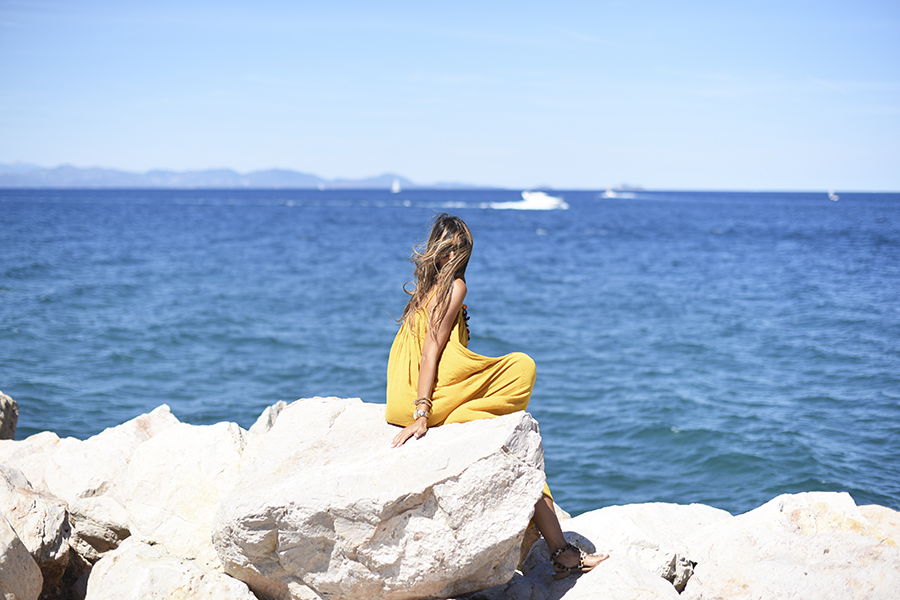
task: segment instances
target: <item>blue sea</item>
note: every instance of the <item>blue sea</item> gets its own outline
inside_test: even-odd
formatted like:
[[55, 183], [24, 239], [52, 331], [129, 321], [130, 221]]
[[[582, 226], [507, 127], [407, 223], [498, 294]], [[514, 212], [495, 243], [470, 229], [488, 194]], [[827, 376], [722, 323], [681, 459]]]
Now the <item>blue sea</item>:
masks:
[[612, 504], [648, 502], [706, 503], [738, 514], [781, 494], [817, 490], [848, 491], [859, 504], [877, 503], [900, 510], [900, 194], [842, 194], [836, 202], [823, 193], [632, 192], [609, 198], [598, 192], [557, 192], [568, 210], [500, 210], [522, 199], [518, 191], [118, 190], [0, 190], [0, 389], [20, 403], [19, 439], [46, 429], [83, 439], [166, 402], [180, 420], [201, 425], [229, 419], [247, 428], [270, 403], [320, 395], [384, 402], [387, 357], [406, 299], [401, 286], [412, 277], [409, 255], [437, 212], [448, 211], [467, 219], [476, 241], [467, 279], [472, 350], [488, 356], [523, 350], [535, 359], [539, 372], [529, 410], [541, 424], [549, 483], [560, 506], [575, 514]]

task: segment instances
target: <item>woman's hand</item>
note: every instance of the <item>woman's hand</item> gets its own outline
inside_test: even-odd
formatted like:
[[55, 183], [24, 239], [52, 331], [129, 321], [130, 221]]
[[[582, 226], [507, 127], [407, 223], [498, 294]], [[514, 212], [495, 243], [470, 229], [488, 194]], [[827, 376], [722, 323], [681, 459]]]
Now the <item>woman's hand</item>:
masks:
[[408, 426], [395, 436], [392, 443], [392, 449], [401, 446], [409, 439], [414, 436], [418, 439], [426, 433], [428, 428], [427, 423], [427, 418], [423, 417], [419, 417], [412, 425]]

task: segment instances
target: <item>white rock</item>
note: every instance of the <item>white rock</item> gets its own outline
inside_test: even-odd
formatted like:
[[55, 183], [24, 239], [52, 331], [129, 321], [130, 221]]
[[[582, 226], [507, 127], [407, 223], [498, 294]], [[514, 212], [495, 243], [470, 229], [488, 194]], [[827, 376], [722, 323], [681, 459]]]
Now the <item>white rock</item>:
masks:
[[69, 518], [72, 528], [71, 547], [86, 560], [93, 563], [105, 552], [115, 548], [130, 535], [126, 512], [121, 500], [105, 495], [85, 498], [76, 497], [69, 504]]
[[658, 600], [668, 599], [677, 600], [679, 595], [670, 583], [644, 569], [634, 561], [624, 557], [611, 557], [593, 570], [578, 577], [572, 577], [553, 581], [557, 587], [572, 586], [560, 596], [550, 595], [549, 598], [563, 597], [567, 600]]
[[257, 600], [244, 583], [221, 573], [205, 570], [196, 564], [167, 554], [161, 547], [148, 545], [128, 539], [116, 550], [107, 554], [95, 564], [88, 580], [86, 600]]
[[900, 552], [877, 527], [869, 523], [846, 493], [813, 492], [780, 496], [754, 510], [702, 530], [689, 543], [690, 556], [698, 565], [682, 596], [687, 600], [722, 598], [736, 599], [815, 598], [819, 600], [862, 598], [875, 600], [895, 598], [900, 585]]
[[242, 453], [242, 457], [240, 467], [242, 473], [256, 457], [266, 436], [274, 425], [278, 417], [288, 404], [283, 401], [278, 402], [266, 408], [247, 432], [246, 440], [246, 444]]
[[72, 533], [70, 544], [81, 555], [90, 562], [96, 561], [100, 554], [116, 546], [129, 535], [123, 501], [118, 488], [126, 478], [129, 462], [136, 448], [155, 435], [179, 423], [165, 404], [153, 411], [106, 430], [84, 441], [73, 438], [62, 439], [50, 432], [42, 432], [19, 442], [0, 441], [0, 461], [14, 465], [22, 471], [35, 490], [52, 495], [68, 503]]
[[18, 406], [15, 400], [0, 391], [0, 440], [15, 440], [16, 427], [18, 418]]
[[640, 567], [637, 563], [626, 558], [611, 557], [592, 571], [575, 579], [571, 590], [565, 593], [566, 600], [596, 600], [600, 598], [607, 600], [646, 600], [669, 599], [676, 600], [680, 597], [671, 584]]
[[900, 512], [878, 505], [867, 505], [858, 507], [861, 514], [865, 517], [869, 527], [867, 529], [866, 534], [892, 546], [900, 546]]
[[365, 404], [355, 399], [316, 399], [295, 402], [283, 411], [235, 490], [223, 501], [214, 529], [214, 542], [227, 572], [245, 581], [259, 594], [279, 598], [302, 598], [311, 591], [330, 598], [400, 599], [455, 595], [504, 582], [514, 574], [521, 539], [543, 487], [543, 457], [536, 422], [526, 413], [430, 429], [425, 436], [394, 450], [389, 443], [399, 429], [384, 423], [384, 405]]
[[54, 432], [45, 431], [31, 436], [21, 441], [5, 440], [0, 440], [0, 463], [6, 463], [14, 466], [23, 472], [26, 478], [35, 490], [51, 494], [44, 481], [44, 474], [52, 454], [58, 447], [60, 439]]
[[552, 568], [549, 564], [536, 567], [526, 577], [519, 574], [505, 586], [499, 586], [475, 594], [470, 600], [646, 600], [677, 600], [679, 595], [670, 583], [643, 568], [633, 560], [623, 556], [612, 556], [589, 572], [556, 580], [552, 578]]
[[70, 529], [65, 502], [51, 496], [34, 491], [22, 472], [10, 465], [0, 463], [0, 514], [4, 515], [40, 568], [45, 589], [50, 589], [59, 581], [65, 571], [69, 561], [69, 541]]
[[0, 596], [7, 600], [37, 600], [42, 589], [43, 581], [39, 567], [6, 518], [0, 514]]
[[67, 501], [106, 495], [116, 498], [116, 486], [124, 480], [131, 457], [138, 447], [156, 435], [179, 423], [165, 404], [150, 413], [142, 415], [122, 424], [108, 429], [83, 441], [72, 438], [61, 439], [53, 453], [44, 477], [48, 490], [54, 495]]
[[142, 444], [133, 454], [123, 492], [130, 531], [141, 540], [159, 544], [176, 557], [194, 559], [207, 568], [219, 563], [211, 542], [211, 526], [221, 499], [237, 482], [245, 432], [237, 424], [224, 422], [209, 426], [175, 425]]
[[760, 530], [805, 535], [817, 533], [842, 531], [859, 533], [864, 532], [868, 524], [848, 493], [816, 492], [781, 495], [751, 511], [711, 525], [696, 532], [689, 541], [692, 553], [708, 554], [710, 547], [722, 538]]
[[[589, 546], [582, 549], [609, 553], [611, 556], [631, 558], [645, 569], [672, 583], [678, 591], [682, 590], [692, 574], [692, 566], [685, 540], [701, 528], [731, 518], [730, 513], [701, 504], [682, 505], [665, 503], [646, 503], [633, 505], [611, 506], [585, 513], [562, 523], [564, 531], [575, 533], [589, 541]], [[523, 573], [529, 573], [536, 565], [549, 562], [549, 551], [546, 543], [542, 540], [532, 548], [531, 553], [522, 566]]]
[[279, 401], [264, 410], [248, 431], [249, 435], [264, 435], [269, 432], [274, 425], [278, 417], [281, 413], [288, 405], [285, 401]]

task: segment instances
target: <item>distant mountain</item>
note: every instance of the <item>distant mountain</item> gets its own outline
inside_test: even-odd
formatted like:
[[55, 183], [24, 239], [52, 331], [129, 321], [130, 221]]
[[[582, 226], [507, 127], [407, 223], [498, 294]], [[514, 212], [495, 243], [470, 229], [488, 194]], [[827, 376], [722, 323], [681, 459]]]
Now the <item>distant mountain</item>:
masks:
[[359, 179], [339, 179], [329, 180], [310, 174], [291, 170], [275, 169], [255, 171], [243, 174], [230, 169], [216, 169], [193, 171], [180, 171], [156, 170], [140, 173], [101, 168], [81, 168], [68, 165], [46, 168], [24, 163], [0, 164], [0, 188], [179, 188], [184, 189], [207, 188], [232, 189], [238, 188], [255, 189], [390, 189], [396, 179], [401, 189], [475, 189], [479, 186], [465, 184], [445, 183], [430, 185], [420, 185], [398, 175], [387, 173], [374, 177]]

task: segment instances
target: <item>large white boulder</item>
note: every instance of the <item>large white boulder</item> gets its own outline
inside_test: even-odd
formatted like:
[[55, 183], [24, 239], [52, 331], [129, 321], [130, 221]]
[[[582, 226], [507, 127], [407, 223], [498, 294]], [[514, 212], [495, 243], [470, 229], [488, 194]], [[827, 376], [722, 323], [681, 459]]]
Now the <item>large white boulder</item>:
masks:
[[117, 549], [107, 554], [95, 564], [88, 579], [86, 600], [257, 600], [244, 583], [221, 573], [205, 570], [193, 562], [169, 555], [159, 546], [152, 546], [129, 538]]
[[196, 560], [205, 567], [214, 567], [219, 563], [211, 541], [211, 526], [221, 499], [237, 482], [240, 474], [239, 467], [246, 432], [234, 423], [222, 422], [211, 426], [174, 425], [141, 445], [132, 456], [126, 480], [122, 490], [130, 532], [141, 540], [162, 546], [175, 557]]
[[283, 410], [235, 489], [223, 500], [214, 529], [214, 543], [227, 572], [247, 582], [258, 594], [281, 599], [313, 598], [316, 593], [331, 599], [401, 599], [456, 595], [504, 582], [514, 575], [520, 543], [544, 484], [542, 446], [536, 422], [526, 413], [430, 429], [421, 439], [412, 439], [399, 449], [389, 446], [398, 429], [384, 422], [384, 406], [364, 403], [355, 399], [314, 399], [295, 402]]
[[0, 514], [0, 596], [6, 600], [37, 600], [42, 590], [43, 581], [40, 569], [28, 550], [19, 538], [13, 528], [4, 516]]
[[886, 600], [895, 598], [900, 585], [900, 553], [889, 532], [882, 531], [876, 523], [870, 523], [846, 493], [812, 492], [793, 495], [782, 495], [754, 510], [703, 529], [689, 542], [689, 555], [697, 564], [683, 595], [686, 600], [701, 600], [719, 598], [742, 599], [813, 598], [824, 600], [854, 598]]
[[29, 551], [41, 570], [44, 588], [51, 589], [60, 579], [65, 571], [69, 561], [69, 542], [70, 529], [65, 502], [54, 497], [34, 491], [22, 472], [11, 465], [0, 463], [0, 512], [8, 521], [21, 541]]

